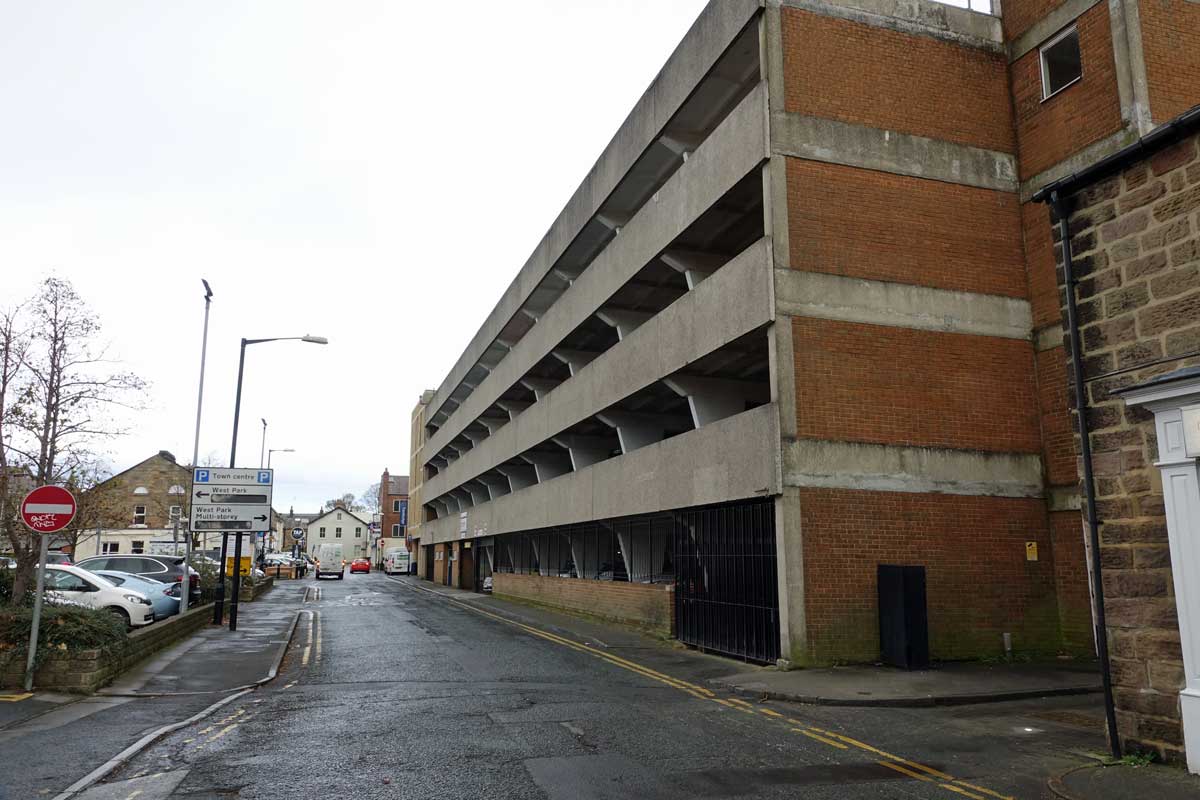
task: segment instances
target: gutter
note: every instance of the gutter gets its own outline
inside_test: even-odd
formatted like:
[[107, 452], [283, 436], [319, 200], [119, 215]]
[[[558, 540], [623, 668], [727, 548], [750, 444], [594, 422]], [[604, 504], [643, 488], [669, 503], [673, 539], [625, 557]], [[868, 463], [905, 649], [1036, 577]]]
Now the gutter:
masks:
[[1055, 189], [1050, 194], [1050, 204], [1057, 218], [1060, 229], [1067, 311], [1067, 332], [1075, 391], [1075, 404], [1080, 436], [1084, 486], [1094, 601], [1094, 634], [1101, 670], [1110, 751], [1114, 759], [1120, 759], [1122, 755], [1116, 717], [1107, 632], [1100, 549], [1099, 526], [1089, 428], [1086, 414], [1088, 405], [1082, 360], [1076, 301], [1076, 280], [1074, 274], [1068, 208], [1059, 190]]
[[1032, 196], [1031, 201], [1053, 204], [1053, 195], [1069, 195], [1081, 188], [1114, 173], [1135, 162], [1144, 159], [1200, 130], [1200, 104], [1170, 121], [1163, 124], [1124, 148], [1072, 174], [1044, 186]]

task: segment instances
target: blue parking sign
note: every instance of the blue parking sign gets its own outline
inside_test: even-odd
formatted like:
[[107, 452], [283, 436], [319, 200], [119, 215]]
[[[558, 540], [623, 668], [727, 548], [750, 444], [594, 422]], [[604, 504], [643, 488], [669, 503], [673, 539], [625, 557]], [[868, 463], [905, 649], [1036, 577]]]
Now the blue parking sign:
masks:
[[271, 484], [271, 471], [259, 471], [257, 477], [257, 481], [261, 484]]
[[209, 470], [205, 469], [196, 469], [194, 472], [194, 482], [199, 483], [205, 483], [209, 481]]

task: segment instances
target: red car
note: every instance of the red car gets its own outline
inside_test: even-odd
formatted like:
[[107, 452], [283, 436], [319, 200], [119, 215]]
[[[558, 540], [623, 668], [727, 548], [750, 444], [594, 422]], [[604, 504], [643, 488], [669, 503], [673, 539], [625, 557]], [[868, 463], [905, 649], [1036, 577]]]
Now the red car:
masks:
[[363, 558], [356, 559], [351, 563], [350, 570], [351, 574], [358, 572], [366, 573], [370, 573], [370, 560]]

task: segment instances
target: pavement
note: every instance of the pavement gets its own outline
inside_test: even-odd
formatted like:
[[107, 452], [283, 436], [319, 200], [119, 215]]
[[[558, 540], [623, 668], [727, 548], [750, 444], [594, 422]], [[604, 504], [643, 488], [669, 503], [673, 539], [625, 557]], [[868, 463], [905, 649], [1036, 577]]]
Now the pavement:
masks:
[[187, 719], [239, 691], [239, 687], [270, 677], [305, 596], [306, 586], [286, 584], [272, 589], [253, 604], [241, 604], [238, 632], [210, 626], [136, 666], [101, 693], [87, 697], [41, 691], [12, 702], [0, 702], [0, 751], [5, 765], [20, 765], [17, 769], [0, 770], [0, 800], [61, 796], [63, 791], [140, 740], [168, 724]]
[[1124, 764], [1108, 765], [1088, 765], [1070, 771], [1050, 782], [1051, 796], [1063, 800], [1145, 800], [1150, 797], [1156, 800], [1196, 800], [1200, 795], [1200, 776], [1190, 775], [1180, 768], [1152, 765], [1137, 767]]

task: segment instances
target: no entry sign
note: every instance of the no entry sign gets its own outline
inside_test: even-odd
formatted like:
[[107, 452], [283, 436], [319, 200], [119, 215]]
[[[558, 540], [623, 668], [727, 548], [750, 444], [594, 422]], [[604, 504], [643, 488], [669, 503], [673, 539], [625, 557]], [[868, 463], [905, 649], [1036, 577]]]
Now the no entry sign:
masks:
[[39, 533], [51, 533], [60, 531], [68, 525], [74, 516], [77, 508], [75, 498], [65, 489], [55, 486], [44, 486], [31, 491], [22, 502], [21, 509], [22, 518], [29, 528]]

